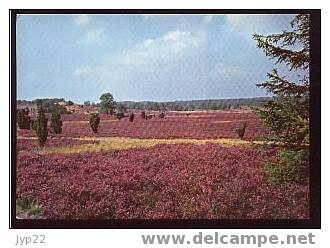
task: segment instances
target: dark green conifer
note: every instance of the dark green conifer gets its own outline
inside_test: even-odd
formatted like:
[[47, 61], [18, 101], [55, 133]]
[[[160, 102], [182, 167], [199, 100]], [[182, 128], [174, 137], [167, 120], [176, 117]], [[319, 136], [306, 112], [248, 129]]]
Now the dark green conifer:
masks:
[[273, 100], [269, 101], [261, 108], [255, 110], [261, 117], [266, 125], [275, 134], [274, 139], [284, 142], [290, 145], [299, 145], [302, 143], [309, 143], [309, 73], [308, 75], [310, 55], [309, 47], [310, 43], [309, 22], [309, 14], [300, 14], [295, 17], [291, 23], [291, 30], [276, 34], [265, 35], [255, 34], [253, 36], [257, 43], [257, 46], [263, 50], [268, 57], [275, 59], [277, 63], [286, 65], [294, 77], [289, 78], [296, 78], [300, 76], [300, 82], [295, 82], [282, 75], [278, 69], [274, 69], [266, 75], [270, 78], [267, 81], [257, 84], [258, 87], [265, 89], [274, 95]]
[[45, 115], [45, 113], [42, 106], [42, 102], [40, 100], [38, 103], [38, 113], [36, 121], [36, 132], [38, 139], [39, 146], [42, 147], [44, 146], [47, 140], [48, 132], [47, 127], [47, 123], [48, 121]]
[[94, 133], [97, 133], [99, 126], [100, 122], [100, 118], [98, 113], [92, 113], [90, 117], [90, 121], [89, 122], [92, 129]]

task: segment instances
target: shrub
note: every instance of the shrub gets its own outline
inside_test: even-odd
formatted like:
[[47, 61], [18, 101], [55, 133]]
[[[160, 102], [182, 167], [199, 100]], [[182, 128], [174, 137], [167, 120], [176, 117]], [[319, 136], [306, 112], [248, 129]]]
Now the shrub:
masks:
[[144, 111], [141, 112], [141, 117], [144, 119], [146, 119], [146, 112]]
[[124, 112], [123, 112], [120, 111], [116, 113], [116, 118], [120, 120], [121, 119], [125, 117], [125, 116]]
[[126, 113], [127, 111], [127, 107], [123, 104], [117, 104], [116, 108], [117, 112], [119, 112]]
[[247, 125], [247, 123], [245, 122], [241, 124], [240, 127], [235, 130], [238, 135], [240, 139], [243, 139]]
[[98, 133], [97, 132], [100, 122], [100, 118], [98, 114], [99, 113], [95, 113], [91, 114], [90, 120], [89, 122], [92, 129], [94, 133]]
[[129, 114], [129, 119], [132, 123], [134, 120], [135, 114], [132, 112]]
[[31, 120], [30, 124], [30, 128], [35, 131], [37, 130], [37, 121], [35, 120]]
[[45, 115], [45, 113], [42, 107], [42, 106], [41, 102], [40, 105], [38, 107], [38, 115], [36, 121], [35, 128], [36, 126], [36, 133], [38, 138], [39, 146], [42, 147], [44, 146], [47, 140], [48, 132], [47, 127], [47, 123], [48, 121]]
[[276, 185], [289, 183], [290, 182], [300, 182], [304, 181], [308, 179], [309, 157], [309, 150], [301, 150], [299, 151], [281, 151], [278, 155], [275, 162], [267, 162], [264, 167], [269, 182]]
[[59, 113], [55, 113], [53, 112], [51, 116], [51, 126], [55, 134], [60, 134], [62, 131], [62, 124], [61, 115]]
[[159, 115], [159, 118], [164, 118], [165, 117], [165, 113], [163, 112], [162, 111]]
[[29, 111], [26, 107], [26, 109], [19, 109], [17, 112], [17, 123], [19, 128], [22, 129], [30, 129], [30, 125], [31, 119], [29, 116]]
[[74, 102], [73, 102], [69, 100], [68, 102], [67, 100], [66, 104], [69, 106], [73, 106], [74, 104]]
[[51, 105], [47, 108], [45, 108], [45, 112], [48, 113], [55, 113], [64, 114], [68, 113], [68, 111], [66, 107], [58, 104], [53, 104]]

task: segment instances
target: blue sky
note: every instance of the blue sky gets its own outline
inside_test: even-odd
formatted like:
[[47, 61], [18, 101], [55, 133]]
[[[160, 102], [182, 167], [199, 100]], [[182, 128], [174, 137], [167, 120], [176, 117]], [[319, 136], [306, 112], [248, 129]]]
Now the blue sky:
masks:
[[105, 92], [111, 92], [117, 101], [128, 100], [142, 100], [163, 101], [220, 98], [233, 98], [265, 96], [265, 92], [254, 85], [266, 79], [266, 73], [274, 67], [274, 61], [267, 58], [252, 39], [251, 34], [256, 33], [268, 34], [288, 29], [293, 16], [289, 15], [19, 15], [17, 22], [17, 98], [28, 100], [49, 97], [60, 97], [77, 102], [90, 101], [98, 102], [99, 96]]

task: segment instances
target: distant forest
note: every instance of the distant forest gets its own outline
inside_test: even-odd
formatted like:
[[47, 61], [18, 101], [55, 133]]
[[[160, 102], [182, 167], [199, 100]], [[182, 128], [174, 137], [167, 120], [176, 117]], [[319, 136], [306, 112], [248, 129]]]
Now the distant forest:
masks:
[[[152, 111], [162, 111], [166, 110], [179, 111], [209, 110], [217, 110], [236, 109], [244, 107], [262, 106], [266, 102], [272, 99], [271, 97], [259, 97], [255, 98], [228, 99], [217, 99], [199, 100], [177, 101], [160, 102], [148, 101], [141, 101], [137, 102], [133, 101], [127, 101], [117, 102], [117, 106], [119, 106], [125, 109], [147, 110]], [[76, 104], [75, 103], [71, 101], [67, 101], [63, 98], [48, 98], [46, 99], [42, 99], [43, 105], [47, 108], [55, 104], [60, 103], [64, 103], [68, 106]], [[37, 99], [32, 101], [22, 100], [17, 100], [18, 109], [24, 107], [32, 108], [36, 107]], [[88, 101], [85, 101], [84, 104], [77, 104], [81, 106], [92, 106], [99, 107], [99, 104]]]
[[233, 109], [237, 109], [242, 107], [257, 106], [262, 106], [264, 102], [270, 100], [270, 97], [262, 97], [258, 98], [253, 98], [231, 99], [214, 99], [200, 100], [178, 101], [161, 102], [143, 101], [139, 102], [129, 101], [120, 102], [119, 104], [123, 105], [126, 109], [134, 109], [157, 110], [164, 110], [183, 111], [206, 110], [218, 110]]

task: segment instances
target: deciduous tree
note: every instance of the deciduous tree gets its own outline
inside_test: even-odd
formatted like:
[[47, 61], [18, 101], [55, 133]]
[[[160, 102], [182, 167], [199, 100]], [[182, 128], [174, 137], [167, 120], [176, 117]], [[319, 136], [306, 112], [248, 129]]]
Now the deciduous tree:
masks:
[[101, 95], [100, 100], [100, 112], [105, 113], [112, 115], [116, 104], [115, 102], [112, 94], [108, 92]]

